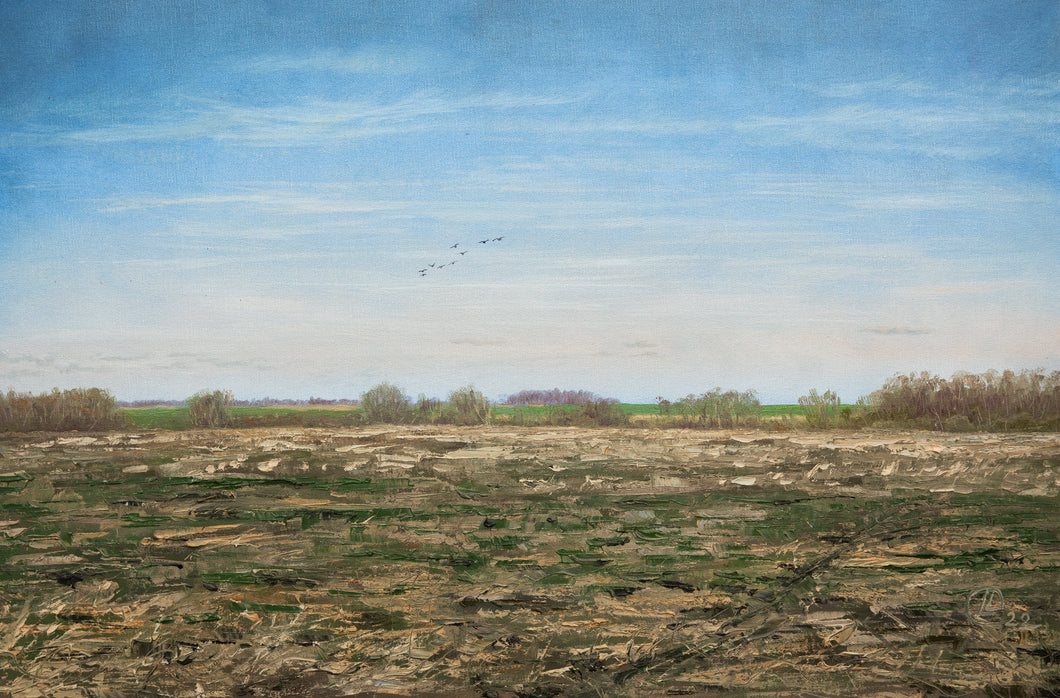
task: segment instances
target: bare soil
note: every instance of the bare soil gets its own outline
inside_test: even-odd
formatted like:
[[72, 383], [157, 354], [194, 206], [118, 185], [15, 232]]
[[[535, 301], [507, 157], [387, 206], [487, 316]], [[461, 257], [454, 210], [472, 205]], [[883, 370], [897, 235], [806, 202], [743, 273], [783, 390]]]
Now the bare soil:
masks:
[[396, 427], [340, 430], [275, 429], [56, 435], [0, 435], [0, 696], [605, 696], [732, 695], [1042, 696], [1060, 694], [1060, 436], [1055, 434], [955, 435], [903, 432], [744, 433], [637, 429]]

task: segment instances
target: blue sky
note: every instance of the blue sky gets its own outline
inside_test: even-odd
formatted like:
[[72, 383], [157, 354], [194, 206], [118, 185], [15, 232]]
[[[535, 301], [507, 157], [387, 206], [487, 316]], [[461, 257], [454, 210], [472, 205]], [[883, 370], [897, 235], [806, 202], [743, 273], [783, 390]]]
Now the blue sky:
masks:
[[851, 402], [897, 372], [1060, 367], [1060, 3], [1018, 2], [517, 2], [37, 1], [0, 4], [0, 388], [107, 387], [121, 399], [182, 398], [202, 388], [229, 388], [239, 397], [354, 397], [383, 379], [439, 398], [470, 382], [495, 399], [525, 388], [585, 389], [631, 402], [722, 388], [757, 389], [764, 402], [791, 402], [811, 388], [831, 388]]

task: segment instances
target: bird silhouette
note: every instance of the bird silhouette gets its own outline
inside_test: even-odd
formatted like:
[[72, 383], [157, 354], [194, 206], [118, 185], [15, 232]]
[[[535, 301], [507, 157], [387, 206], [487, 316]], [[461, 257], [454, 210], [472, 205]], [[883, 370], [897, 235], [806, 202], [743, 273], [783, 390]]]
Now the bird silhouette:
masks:
[[[426, 276], [428, 271], [432, 269], [437, 271], [456, 264], [459, 258], [467, 254], [469, 249], [457, 250], [462, 245], [459, 241], [448, 246], [448, 250], [456, 250], [453, 254], [458, 255], [446, 263], [434, 262], [429, 263], [426, 267], [417, 272], [422, 276]], [[505, 236], [497, 236], [490, 238], [486, 238], [474, 241], [480, 244], [487, 244], [502, 241]]]

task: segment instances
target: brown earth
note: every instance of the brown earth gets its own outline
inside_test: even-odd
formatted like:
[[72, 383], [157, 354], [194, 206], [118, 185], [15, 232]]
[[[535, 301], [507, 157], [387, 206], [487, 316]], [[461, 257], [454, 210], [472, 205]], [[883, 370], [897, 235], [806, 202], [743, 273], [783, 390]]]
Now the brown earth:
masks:
[[1055, 434], [977, 435], [860, 431], [775, 434], [636, 429], [396, 427], [341, 430], [279, 429], [55, 435], [0, 435], [0, 696], [366, 696], [939, 695], [1054, 695], [1060, 692], [1060, 437]]

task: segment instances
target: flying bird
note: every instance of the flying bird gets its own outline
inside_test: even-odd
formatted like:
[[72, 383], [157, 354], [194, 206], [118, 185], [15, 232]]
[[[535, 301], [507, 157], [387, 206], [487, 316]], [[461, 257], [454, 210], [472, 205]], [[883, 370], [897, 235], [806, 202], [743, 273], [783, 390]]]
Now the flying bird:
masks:
[[459, 245], [459, 243], [456, 243], [450, 247], [450, 249], [454, 249], [458, 247]]
[[503, 240], [503, 236], [499, 236], [501, 237], [496, 237], [491, 240], [495, 241], [499, 241]]
[[466, 251], [462, 251], [457, 253], [460, 255], [464, 255], [468, 253]]

